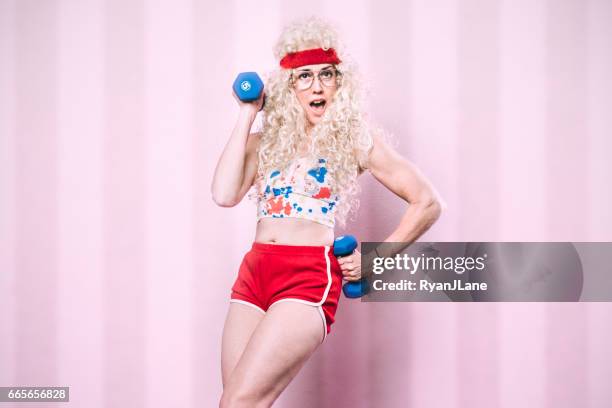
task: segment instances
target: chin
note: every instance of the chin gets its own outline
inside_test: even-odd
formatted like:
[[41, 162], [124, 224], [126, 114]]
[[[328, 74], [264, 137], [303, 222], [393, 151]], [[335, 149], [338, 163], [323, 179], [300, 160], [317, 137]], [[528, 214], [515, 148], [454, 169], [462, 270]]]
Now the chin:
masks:
[[313, 126], [318, 124], [322, 122], [325, 115], [318, 116], [314, 116], [314, 115], [312, 116], [307, 116], [307, 119]]

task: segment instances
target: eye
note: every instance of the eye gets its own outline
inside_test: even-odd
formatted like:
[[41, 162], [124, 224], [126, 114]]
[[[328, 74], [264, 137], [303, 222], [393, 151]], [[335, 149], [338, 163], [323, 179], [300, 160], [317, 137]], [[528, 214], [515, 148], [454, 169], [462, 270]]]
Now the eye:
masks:
[[308, 72], [303, 72], [298, 75], [298, 79], [300, 79], [302, 80], [310, 78], [312, 75], [312, 73]]
[[328, 79], [333, 77], [334, 73], [332, 70], [323, 70], [320, 75], [321, 75], [322, 78]]

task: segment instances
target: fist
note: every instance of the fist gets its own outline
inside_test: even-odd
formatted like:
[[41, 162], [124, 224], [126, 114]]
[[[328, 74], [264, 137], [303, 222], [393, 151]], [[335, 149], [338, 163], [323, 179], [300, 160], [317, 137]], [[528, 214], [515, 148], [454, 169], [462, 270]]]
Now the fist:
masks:
[[265, 88], [263, 89], [258, 99], [250, 102], [241, 101], [234, 91], [232, 89], [232, 94], [234, 98], [240, 107], [240, 109], [250, 110], [255, 112], [259, 112], [263, 107], [265, 99]]
[[361, 279], [361, 253], [356, 249], [351, 255], [345, 256], [338, 258], [338, 262], [340, 266], [344, 281], [357, 281]]

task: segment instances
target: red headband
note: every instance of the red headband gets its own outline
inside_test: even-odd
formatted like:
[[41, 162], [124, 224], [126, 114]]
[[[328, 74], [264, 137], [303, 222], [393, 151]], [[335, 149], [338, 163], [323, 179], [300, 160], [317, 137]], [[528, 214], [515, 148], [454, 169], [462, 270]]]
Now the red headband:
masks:
[[280, 64], [281, 67], [286, 69], [295, 68], [306, 65], [328, 63], [337, 64], [341, 62], [333, 48], [329, 48], [327, 51], [320, 48], [313, 49], [305, 50], [287, 54], [281, 59]]

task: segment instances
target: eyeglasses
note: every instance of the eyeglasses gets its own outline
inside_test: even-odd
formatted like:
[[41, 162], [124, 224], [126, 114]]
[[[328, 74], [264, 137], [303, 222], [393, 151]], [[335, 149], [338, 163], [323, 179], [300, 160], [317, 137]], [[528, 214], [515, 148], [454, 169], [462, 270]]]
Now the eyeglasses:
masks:
[[314, 82], [315, 72], [319, 81], [323, 86], [330, 87], [337, 84], [337, 80], [342, 74], [333, 67], [329, 67], [318, 71], [303, 71], [293, 72], [290, 79], [291, 83], [296, 89], [301, 91], [309, 89]]

